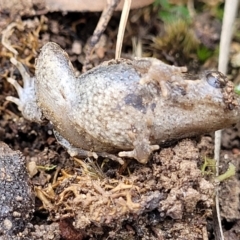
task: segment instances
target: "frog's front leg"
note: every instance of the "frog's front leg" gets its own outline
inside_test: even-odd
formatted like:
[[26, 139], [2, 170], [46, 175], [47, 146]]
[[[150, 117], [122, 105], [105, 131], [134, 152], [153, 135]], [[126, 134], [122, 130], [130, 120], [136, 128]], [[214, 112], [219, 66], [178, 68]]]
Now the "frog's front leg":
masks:
[[35, 84], [35, 77], [30, 77], [23, 65], [14, 58], [10, 58], [11, 62], [17, 67], [23, 79], [23, 87], [20, 86], [18, 82], [14, 79], [10, 78], [7, 79], [9, 83], [11, 83], [17, 91], [19, 98], [17, 98], [10, 96], [6, 97], [7, 100], [15, 103], [18, 107], [18, 108], [22, 113], [23, 117], [31, 121], [38, 122], [42, 122], [42, 112], [38, 106], [37, 103]]
[[186, 83], [183, 78], [182, 73], [188, 72], [187, 71], [187, 67], [181, 67], [173, 66], [166, 64], [163, 62], [155, 58], [134, 58], [133, 63], [134, 67], [140, 72], [142, 76], [140, 80], [140, 84], [157, 83], [160, 87], [163, 97], [168, 97], [169, 95], [169, 90], [166, 83], [170, 83], [181, 87], [185, 89]]

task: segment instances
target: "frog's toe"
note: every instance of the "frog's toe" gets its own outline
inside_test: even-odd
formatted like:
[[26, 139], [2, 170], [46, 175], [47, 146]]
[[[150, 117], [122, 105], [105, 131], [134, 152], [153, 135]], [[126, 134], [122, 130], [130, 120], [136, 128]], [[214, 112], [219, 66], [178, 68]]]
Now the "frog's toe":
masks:
[[7, 96], [6, 99], [8, 101], [15, 103], [18, 107], [19, 111], [22, 111], [23, 107], [23, 105], [19, 98], [16, 98], [11, 96]]
[[17, 92], [20, 97], [23, 93], [23, 89], [15, 79], [11, 78], [7, 78], [7, 81], [14, 86], [14, 87], [17, 91]]
[[125, 157], [134, 158], [139, 162], [144, 164], [148, 162], [149, 158], [153, 151], [160, 149], [158, 145], [151, 145], [144, 143], [144, 141], [140, 144], [136, 145], [134, 149], [131, 151], [123, 151], [118, 154], [121, 157]]
[[24, 67], [21, 62], [17, 61], [16, 59], [12, 57], [11, 60], [10, 58], [11, 63], [15, 65], [19, 71], [23, 79], [24, 87], [22, 88], [26, 88], [33, 87], [34, 83], [34, 78], [31, 77], [28, 73]]
[[85, 150], [78, 148], [73, 147], [69, 147], [67, 150], [67, 151], [71, 157], [81, 157], [85, 158], [88, 157], [92, 157], [96, 159], [98, 159], [98, 155], [94, 152]]
[[71, 157], [94, 157], [92, 158], [98, 159], [98, 156], [105, 158], [108, 158], [112, 160], [117, 162], [122, 165], [124, 164], [124, 160], [122, 158], [118, 157], [113, 154], [111, 154], [104, 152], [94, 152], [85, 150], [78, 148], [72, 147], [67, 149], [68, 152]]
[[97, 152], [98, 156], [100, 156], [104, 158], [108, 158], [112, 160], [117, 162], [122, 165], [124, 164], [124, 160], [120, 157], [115, 156], [114, 154], [110, 154], [105, 152]]

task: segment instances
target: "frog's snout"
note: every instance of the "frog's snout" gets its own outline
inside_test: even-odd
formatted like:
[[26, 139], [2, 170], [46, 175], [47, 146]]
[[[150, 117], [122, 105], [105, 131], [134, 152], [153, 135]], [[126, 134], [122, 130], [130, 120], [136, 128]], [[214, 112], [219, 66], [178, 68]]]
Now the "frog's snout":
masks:
[[[212, 96], [217, 97], [216, 99], [218, 103], [219, 98], [224, 105], [225, 105], [226, 109], [231, 110], [237, 110], [240, 114], [240, 100], [239, 96], [237, 96], [234, 90], [234, 86], [233, 82], [228, 80], [227, 76], [218, 71], [209, 71], [205, 73], [205, 83], [207, 83], [209, 87], [208, 90], [209, 90], [208, 95], [210, 92]], [[203, 87], [206, 88], [206, 87], [207, 86]]]
[[211, 71], [206, 73], [206, 80], [210, 86], [211, 86], [215, 88], [224, 88], [226, 85], [228, 81], [226, 76], [220, 72], [216, 71]]

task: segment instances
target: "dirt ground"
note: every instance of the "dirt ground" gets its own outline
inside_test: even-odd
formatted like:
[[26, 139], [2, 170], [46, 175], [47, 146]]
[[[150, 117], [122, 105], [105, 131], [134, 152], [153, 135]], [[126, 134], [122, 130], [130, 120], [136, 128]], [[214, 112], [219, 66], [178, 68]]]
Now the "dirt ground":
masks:
[[[214, 171], [211, 165], [202, 170], [206, 158], [213, 158], [213, 134], [192, 139], [185, 139], [164, 147], [153, 155], [151, 159], [145, 166], [133, 160], [127, 160], [123, 166], [108, 159], [99, 158], [99, 160], [71, 158], [55, 139], [51, 124], [39, 125], [25, 120], [14, 104], [5, 100], [6, 96], [16, 96], [16, 92], [5, 78], [14, 76], [21, 84], [21, 76], [9, 60], [13, 55], [10, 49], [0, 44], [0, 139], [12, 149], [21, 151], [15, 154], [4, 146], [4, 155], [0, 151], [0, 161], [2, 156], [10, 156], [20, 162], [25, 161], [29, 175], [28, 185], [24, 184], [17, 187], [27, 189], [29, 195], [35, 194], [35, 206], [33, 207], [32, 198], [26, 197], [26, 210], [29, 215], [20, 222], [13, 223], [19, 228], [6, 234], [0, 227], [0, 239], [80, 239], [217, 239], [215, 226], [214, 203], [215, 189], [219, 188], [221, 216], [225, 239], [240, 240], [240, 205], [239, 201], [240, 191], [240, 141], [239, 126], [224, 131], [223, 135], [220, 173], [227, 172], [229, 161], [236, 166], [236, 175], [218, 184], [214, 179]], [[141, 48], [143, 56], [154, 56], [171, 64], [188, 67], [191, 73], [217, 68], [217, 47], [219, 42], [221, 23], [213, 12], [214, 7], [205, 6], [203, 2], [194, 18], [189, 25], [180, 20], [173, 24], [166, 24], [159, 16], [160, 6], [153, 6], [131, 11], [126, 29], [121, 57], [130, 58]], [[86, 52], [86, 45], [100, 17], [100, 13], [59, 12], [39, 14], [34, 16], [21, 16], [15, 13], [10, 15], [8, 11], [2, 11], [0, 21], [1, 40], [5, 36], [7, 44], [18, 52], [17, 59], [23, 63], [32, 75], [34, 74], [34, 62], [42, 46], [49, 41], [55, 42], [68, 52], [77, 74], [81, 74]], [[92, 53], [89, 69], [106, 60], [114, 58], [120, 12], [115, 12], [104, 34]], [[239, 79], [238, 66], [233, 66], [234, 56], [239, 48], [240, 39], [236, 36], [232, 47], [230, 73], [230, 79]], [[196, 53], [200, 46], [203, 51], [198, 56]], [[201, 56], [209, 53], [208, 57], [203, 60]], [[10, 168], [5, 166], [11, 174]], [[8, 201], [1, 203], [6, 205]], [[0, 187], [1, 192], [5, 189]], [[22, 158], [20, 152], [26, 159]], [[24, 173], [25, 168], [21, 167]]]

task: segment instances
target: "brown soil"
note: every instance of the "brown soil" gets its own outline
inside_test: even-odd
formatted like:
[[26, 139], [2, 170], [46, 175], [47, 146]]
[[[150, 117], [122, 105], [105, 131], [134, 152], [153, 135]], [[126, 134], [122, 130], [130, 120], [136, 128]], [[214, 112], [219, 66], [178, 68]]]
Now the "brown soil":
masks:
[[[99, 160], [70, 158], [67, 152], [56, 141], [53, 135], [52, 126], [48, 124], [41, 126], [23, 119], [20, 113], [15, 105], [5, 100], [5, 96], [16, 96], [16, 92], [5, 79], [14, 75], [21, 83], [21, 78], [18, 72], [9, 60], [13, 54], [0, 44], [0, 139], [13, 149], [21, 151], [25, 158], [31, 181], [36, 198], [34, 216], [24, 227], [20, 233], [12, 233], [15, 239], [202, 239], [214, 239], [214, 218], [212, 212], [214, 205], [214, 195], [216, 186], [220, 188], [220, 203], [223, 228], [226, 239], [240, 239], [240, 204], [239, 200], [240, 188], [239, 180], [240, 166], [238, 159], [240, 154], [239, 132], [237, 128], [226, 130], [223, 134], [223, 150], [221, 160], [220, 173], [224, 173], [228, 167], [230, 161], [237, 167], [235, 176], [219, 184], [214, 181], [214, 173], [210, 167], [203, 172], [201, 170], [205, 157], [213, 158], [213, 141], [211, 136], [194, 139], [185, 139], [162, 149], [154, 155], [147, 165], [142, 165], [133, 160], [127, 161], [124, 167], [110, 160], [100, 158]], [[49, 13], [32, 17], [13, 16], [2, 12], [0, 22], [0, 33], [13, 23], [9, 36], [9, 45], [18, 51], [18, 60], [25, 64], [31, 73], [34, 74], [34, 61], [42, 45], [49, 41], [54, 41], [67, 51], [78, 75], [81, 73], [85, 55], [86, 45], [97, 23], [100, 13]], [[172, 64], [189, 66], [191, 72], [209, 68], [216, 67], [216, 57], [202, 64], [192, 52], [196, 50], [194, 46], [187, 52], [177, 43], [178, 47], [171, 42], [177, 38], [164, 35], [164, 24], [157, 18], [158, 8], [148, 7], [143, 9], [131, 11], [124, 39], [122, 57], [130, 58], [133, 51], [132, 44], [132, 39], [137, 37], [142, 43], [143, 54], [147, 56], [156, 56]], [[91, 57], [91, 63], [89, 67], [97, 66], [100, 62], [114, 58], [116, 39], [120, 13], [116, 12], [111, 20], [105, 33], [96, 47]], [[214, 31], [219, 34], [219, 25], [215, 19], [209, 20], [208, 31], [204, 23], [205, 18], [201, 18], [199, 13], [198, 24], [193, 24], [191, 32], [197, 39], [210, 48], [215, 48], [217, 40], [212, 37]], [[13, 239], [2, 234], [0, 229], [0, 239]], [[32, 213], [30, 203], [29, 209], [23, 209]], [[15, 155], [10, 151], [9, 156]], [[0, 160], [3, 153], [0, 151]], [[179, 55], [183, 56], [180, 60]]]

